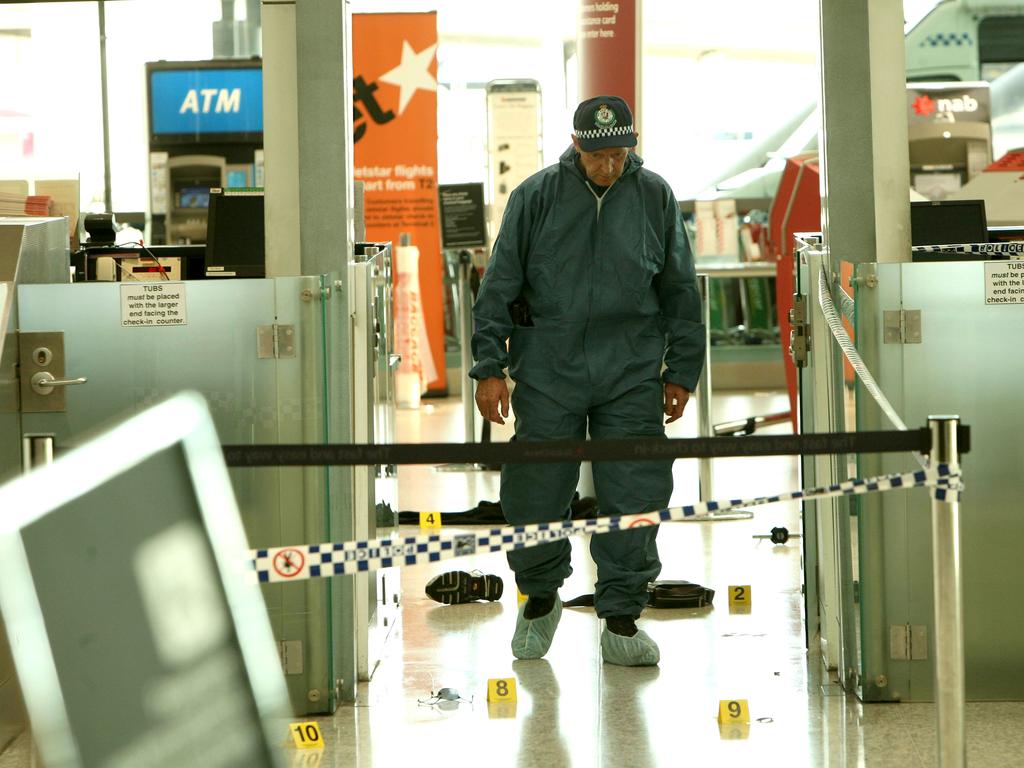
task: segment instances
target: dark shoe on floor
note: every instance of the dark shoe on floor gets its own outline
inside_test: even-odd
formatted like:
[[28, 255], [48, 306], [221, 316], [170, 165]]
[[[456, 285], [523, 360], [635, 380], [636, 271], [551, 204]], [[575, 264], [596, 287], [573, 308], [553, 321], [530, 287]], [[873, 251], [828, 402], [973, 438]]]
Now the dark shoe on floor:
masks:
[[446, 604], [459, 604], [481, 600], [492, 601], [498, 600], [503, 592], [503, 583], [501, 578], [495, 575], [487, 575], [477, 572], [471, 573], [460, 571], [442, 573], [426, 583], [425, 592], [433, 600]]

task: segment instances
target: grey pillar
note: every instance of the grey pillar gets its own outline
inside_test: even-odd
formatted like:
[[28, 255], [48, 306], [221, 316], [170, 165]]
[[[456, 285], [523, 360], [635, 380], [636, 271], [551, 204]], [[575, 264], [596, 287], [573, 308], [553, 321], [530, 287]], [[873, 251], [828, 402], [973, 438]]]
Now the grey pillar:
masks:
[[306, 275], [345, 269], [353, 249], [354, 237], [353, 157], [351, 23], [348, 3], [335, 0], [303, 0], [296, 5], [297, 43], [299, 158], [300, 186], [299, 191], [302, 267]]
[[296, 24], [294, 0], [265, 0], [262, 11], [263, 31], [265, 238], [267, 277], [302, 275], [300, 249], [299, 215], [298, 118]]
[[905, 61], [902, 4], [891, 0], [820, 0], [822, 104], [821, 166], [824, 179], [823, 222], [825, 244], [834, 258], [855, 262], [909, 261], [910, 234], [909, 215], [909, 160], [905, 87]]
[[[347, 266], [353, 251], [353, 180], [351, 27], [348, 3], [341, 0], [262, 0], [263, 45], [266, 256], [268, 277], [330, 275], [331, 281], [321, 295], [326, 318], [324, 332], [328, 433], [335, 442], [351, 442], [352, 435]], [[354, 700], [357, 674], [356, 657], [355, 586], [351, 576], [326, 581], [322, 591], [309, 585], [306, 593], [303, 661], [311, 689], [320, 685], [332, 692], [329, 701], [320, 693], [304, 711], [330, 712], [337, 702]], [[336, 467], [328, 470], [325, 486], [329, 504], [328, 520], [321, 535], [337, 540], [350, 538], [353, 514], [352, 477], [350, 468]]]
[[[902, 4], [888, 0], [819, 0], [821, 39], [821, 99], [822, 131], [819, 143], [823, 182], [822, 223], [826, 255], [820, 263], [829, 272], [836, 272], [840, 261], [863, 263], [908, 261], [910, 257], [909, 178], [905, 61]], [[852, 692], [860, 689], [864, 672], [871, 682], [891, 678], [884, 627], [870, 623], [858, 628], [855, 619], [850, 508], [846, 501], [831, 504], [832, 515], [818, 516], [820, 571], [828, 576], [820, 585], [822, 630], [829, 638], [828, 658], [840, 668], [843, 684]], [[834, 402], [841, 387], [841, 369], [816, 364], [816, 389], [825, 397], [806, 430], [829, 431], [833, 426]], [[861, 534], [870, 542], [879, 525], [884, 525], [879, 502], [866, 499], [861, 514]], [[841, 480], [839, 463], [815, 462], [821, 469], [815, 483], [826, 484]], [[864, 476], [889, 471], [882, 456], [863, 456], [859, 470]], [[859, 429], [882, 429], [880, 412], [867, 408], [857, 414]], [[879, 374], [879, 358], [876, 346], [857, 344], [869, 369]], [[870, 318], [876, 296], [868, 291], [858, 294], [858, 313]], [[830, 339], [813, 354], [833, 354]], [[871, 336], [864, 322], [858, 322], [858, 332]], [[869, 590], [875, 582], [864, 578], [861, 586]], [[890, 681], [884, 691], [895, 690]]]
[[264, 60], [264, 121], [267, 276], [323, 274], [344, 269], [352, 250], [353, 236], [352, 79], [350, 17], [347, 3], [330, 0], [264, 0], [262, 13]]

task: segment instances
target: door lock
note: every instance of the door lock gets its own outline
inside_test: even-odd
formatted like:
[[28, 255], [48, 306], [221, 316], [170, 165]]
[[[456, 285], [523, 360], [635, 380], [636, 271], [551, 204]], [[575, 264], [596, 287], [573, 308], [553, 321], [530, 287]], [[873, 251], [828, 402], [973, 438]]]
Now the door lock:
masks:
[[19, 347], [18, 375], [20, 382], [20, 405], [22, 413], [49, 413], [64, 412], [66, 408], [65, 390], [69, 386], [87, 383], [87, 378], [69, 378], [65, 373], [64, 333], [59, 331], [47, 332], [22, 332], [18, 334]]
[[32, 353], [32, 357], [36, 364], [41, 367], [45, 367], [49, 365], [53, 358], [53, 353], [48, 347], [37, 347]]

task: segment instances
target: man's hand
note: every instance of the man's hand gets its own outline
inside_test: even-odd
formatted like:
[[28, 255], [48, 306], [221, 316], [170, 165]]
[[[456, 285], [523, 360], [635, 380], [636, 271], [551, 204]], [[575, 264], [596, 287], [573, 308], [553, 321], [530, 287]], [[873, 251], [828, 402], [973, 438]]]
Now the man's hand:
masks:
[[500, 424], [506, 423], [502, 417], [507, 417], [509, 412], [509, 392], [507, 384], [504, 378], [493, 377], [480, 380], [477, 384], [475, 399], [480, 413], [486, 420]]
[[689, 391], [677, 384], [666, 382], [664, 385], [664, 412], [667, 417], [665, 423], [668, 424], [673, 422], [681, 417], [690, 395]]

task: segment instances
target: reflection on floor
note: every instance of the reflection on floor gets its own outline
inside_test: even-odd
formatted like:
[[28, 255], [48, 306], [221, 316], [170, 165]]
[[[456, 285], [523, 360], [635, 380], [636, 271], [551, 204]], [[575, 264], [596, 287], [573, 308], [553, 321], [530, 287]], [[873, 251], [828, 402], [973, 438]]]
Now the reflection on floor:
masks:
[[[639, 623], [660, 645], [663, 658], [658, 668], [628, 669], [602, 664], [598, 643], [600, 623], [591, 609], [566, 609], [549, 655], [541, 661], [514, 661], [509, 648], [516, 610], [516, 589], [503, 555], [485, 555], [403, 570], [403, 616], [389, 640], [387, 654], [369, 683], [360, 685], [357, 702], [319, 720], [327, 747], [322, 751], [283, 750], [285, 766], [513, 766], [519, 768], [776, 765], [796, 766], [935, 766], [934, 708], [930, 705], [863, 705], [843, 693], [822, 670], [819, 657], [806, 651], [801, 590], [801, 539], [779, 546], [752, 537], [780, 525], [799, 532], [799, 511], [793, 503], [760, 508], [753, 519], [665, 525], [659, 535], [664, 578], [695, 581], [717, 590], [714, 607], [691, 610], [648, 609]], [[498, 497], [498, 473], [439, 473], [428, 467], [405, 467], [400, 474], [402, 509], [458, 511]], [[1024, 703], [968, 704], [969, 764], [974, 768], [1024, 766]], [[794, 459], [787, 458], [715, 460], [714, 496], [740, 498], [798, 488]], [[506, 591], [500, 602], [446, 606], [427, 599], [422, 588], [434, 574], [453, 569], [476, 569], [505, 578]], [[461, 407], [457, 401], [426, 401], [420, 410], [400, 412], [400, 441], [461, 440]], [[774, 394], [715, 397], [715, 422], [787, 409], [784, 395]], [[572, 541], [574, 572], [561, 592], [563, 599], [593, 591], [594, 568], [584, 540]], [[696, 461], [677, 461], [674, 505], [697, 499]], [[512, 677], [517, 680], [517, 702], [509, 707], [487, 705], [487, 680]], [[716, 719], [721, 700], [747, 700], [750, 726], [719, 726]], [[749, 585], [753, 602], [749, 613], [729, 613], [728, 586]], [[27, 738], [0, 760], [0, 768], [29, 765]], [[696, 435], [693, 407], [671, 436]], [[454, 688], [462, 699], [430, 705], [440, 688]], [[501, 441], [510, 433], [507, 428], [493, 437]]]
[[[799, 532], [799, 509], [794, 503], [760, 508], [752, 520], [670, 524], [658, 534], [664, 578], [696, 581], [717, 591], [713, 608], [690, 610], [648, 609], [639, 623], [662, 647], [662, 663], [655, 669], [625, 669], [602, 664], [598, 642], [601, 625], [591, 609], [566, 609], [549, 655], [541, 661], [515, 661], [508, 649], [516, 614], [516, 591], [503, 555], [489, 555], [403, 570], [403, 619], [390, 641], [388, 654], [369, 683], [361, 686], [358, 703], [322, 720], [328, 746], [318, 764], [326, 766], [394, 766], [413, 761], [443, 765], [628, 767], [784, 764], [790, 766], [935, 766], [934, 708], [930, 705], [863, 705], [832, 683], [816, 655], [806, 652], [801, 591], [801, 539], [780, 547], [754, 537], [780, 525]], [[403, 467], [400, 476], [402, 509], [457, 511], [498, 497], [498, 473], [442, 474], [429, 467]], [[1024, 766], [1024, 703], [968, 704], [970, 766]], [[714, 497], [744, 498], [798, 488], [796, 461], [790, 458], [722, 459], [714, 462]], [[445, 606], [427, 599], [422, 588], [433, 575], [448, 570], [473, 568], [505, 578], [506, 590], [500, 603]], [[460, 403], [425, 401], [420, 411], [399, 413], [401, 441], [461, 440]], [[716, 395], [714, 422], [788, 410], [784, 394]], [[572, 541], [574, 572], [561, 592], [563, 599], [593, 591], [594, 569], [584, 539]], [[697, 500], [697, 461], [676, 461], [674, 505]], [[511, 711], [497, 710], [486, 701], [488, 679], [515, 677], [519, 699]], [[716, 720], [720, 700], [745, 699], [749, 704], [750, 726], [720, 728]], [[751, 585], [753, 602], [750, 614], [729, 613], [728, 586]], [[444, 707], [421, 704], [442, 687], [455, 688], [463, 698]], [[680, 437], [696, 435], [695, 407], [669, 433]], [[498, 427], [493, 439], [505, 440], [512, 430]], [[764, 432], [788, 432], [786, 424]]]

